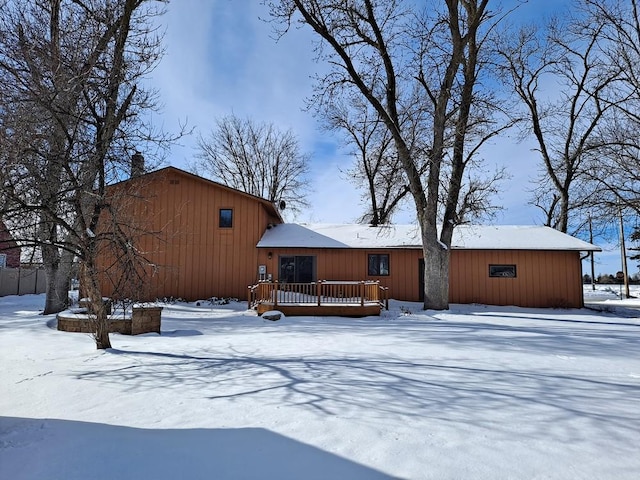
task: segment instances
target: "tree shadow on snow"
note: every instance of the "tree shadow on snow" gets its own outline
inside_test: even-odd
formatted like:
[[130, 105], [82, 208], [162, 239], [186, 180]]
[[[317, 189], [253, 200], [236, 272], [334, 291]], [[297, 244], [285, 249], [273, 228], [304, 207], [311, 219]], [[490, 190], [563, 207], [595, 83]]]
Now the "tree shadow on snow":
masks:
[[143, 429], [103, 424], [51, 419], [37, 419], [0, 417], [0, 478], [16, 480], [42, 478], [74, 480], [131, 479], [232, 479], [236, 480], [262, 478], [283, 480], [344, 479], [391, 479], [387, 474], [262, 428], [216, 429]]
[[562, 355], [613, 358], [636, 358], [640, 352], [637, 337], [640, 332], [640, 327], [636, 325], [598, 324], [573, 320], [556, 320], [539, 319], [527, 325], [512, 325], [507, 322], [503, 324], [475, 321], [448, 320], [432, 324], [424, 329], [422, 333], [428, 343], [463, 348], [493, 349], [502, 352], [527, 352], [537, 355]]
[[409, 315], [392, 318], [368, 319], [357, 319], [309, 317], [288, 318], [286, 324], [273, 323], [262, 329], [261, 334], [286, 327], [287, 332], [301, 334], [310, 339], [322, 339], [328, 334], [352, 338], [354, 343], [366, 338], [375, 337], [377, 343], [386, 338], [392, 352], [394, 343], [415, 343], [424, 345], [427, 354], [429, 345], [448, 346], [458, 349], [469, 347], [502, 352], [529, 352], [533, 354], [623, 358], [636, 358], [640, 353], [640, 346], [637, 339], [640, 334], [640, 324], [635, 322], [625, 323], [614, 320], [607, 322], [602, 315], [584, 314], [578, 317], [575, 312], [566, 311], [566, 317], [557, 312], [551, 314], [545, 311], [539, 316], [527, 316], [522, 313], [513, 314], [477, 311], [462, 314], [443, 312], [442, 317], [416, 316]]
[[264, 407], [286, 405], [307, 408], [323, 416], [381, 415], [402, 422], [412, 422], [411, 418], [436, 419], [459, 427], [470, 426], [508, 432], [517, 425], [517, 435], [541, 439], [569, 440], [574, 432], [584, 428], [597, 429], [599, 436], [595, 441], [606, 447], [608, 440], [623, 438], [634, 443], [640, 430], [640, 418], [637, 414], [637, 400], [640, 396], [640, 386], [635, 379], [621, 377], [617, 380], [602, 379], [587, 372], [570, 374], [542, 368], [519, 368], [504, 364], [475, 364], [471, 367], [466, 361], [421, 361], [387, 357], [264, 357], [229, 352], [229, 357], [112, 350], [117, 354], [132, 358], [130, 365], [116, 369], [98, 369], [77, 374], [78, 379], [104, 383], [114, 383], [133, 390], [174, 389], [217, 402], [248, 399]]

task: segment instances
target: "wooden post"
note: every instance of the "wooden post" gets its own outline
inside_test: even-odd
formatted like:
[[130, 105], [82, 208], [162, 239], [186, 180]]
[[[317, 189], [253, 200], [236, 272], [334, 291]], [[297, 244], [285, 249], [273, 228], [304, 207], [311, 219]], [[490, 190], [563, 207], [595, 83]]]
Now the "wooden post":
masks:
[[321, 295], [322, 285], [322, 281], [318, 280], [316, 284], [317, 292], [317, 304], [319, 308], [321, 304]]
[[274, 287], [274, 307], [277, 307], [278, 305], [278, 280], [277, 280], [272, 284]]
[[366, 282], [362, 281], [360, 283], [360, 288], [361, 300], [360, 302], [361, 306], [364, 306], [365, 294], [365, 283]]

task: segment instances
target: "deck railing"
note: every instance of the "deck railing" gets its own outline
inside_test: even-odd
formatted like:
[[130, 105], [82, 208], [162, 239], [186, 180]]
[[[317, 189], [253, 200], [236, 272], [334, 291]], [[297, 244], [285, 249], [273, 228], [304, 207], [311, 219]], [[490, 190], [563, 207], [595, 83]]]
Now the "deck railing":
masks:
[[308, 283], [283, 283], [266, 281], [248, 287], [248, 300], [249, 308], [253, 308], [262, 303], [269, 303], [274, 306], [291, 304], [302, 305], [358, 305], [362, 306], [366, 305], [377, 304], [388, 310], [388, 288], [381, 285], [379, 281], [320, 281]]

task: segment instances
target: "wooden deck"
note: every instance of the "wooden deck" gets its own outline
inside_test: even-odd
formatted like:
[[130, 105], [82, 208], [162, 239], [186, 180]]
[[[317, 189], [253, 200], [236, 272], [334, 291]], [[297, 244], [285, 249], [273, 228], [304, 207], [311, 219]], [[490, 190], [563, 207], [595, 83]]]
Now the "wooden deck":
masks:
[[297, 316], [337, 316], [358, 317], [374, 315], [379, 315], [383, 308], [388, 309], [388, 289], [375, 281], [320, 281], [309, 283], [293, 283], [261, 282], [256, 285], [250, 286], [248, 290], [248, 298], [249, 308], [255, 308], [260, 315], [270, 310], [277, 310], [286, 315]]

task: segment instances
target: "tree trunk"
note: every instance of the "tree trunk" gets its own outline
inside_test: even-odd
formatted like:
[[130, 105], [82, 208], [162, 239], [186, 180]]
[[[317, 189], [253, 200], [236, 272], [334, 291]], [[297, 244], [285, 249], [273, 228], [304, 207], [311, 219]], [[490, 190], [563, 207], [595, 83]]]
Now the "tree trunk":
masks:
[[44, 311], [45, 315], [58, 313], [66, 309], [68, 305], [69, 282], [63, 272], [61, 272], [59, 268], [52, 268], [49, 266], [45, 266], [46, 278], [46, 295]]
[[49, 247], [43, 247], [43, 261], [46, 274], [46, 295], [44, 311], [45, 315], [57, 313], [66, 309], [69, 303], [69, 295], [70, 281], [72, 266], [72, 257], [70, 253], [64, 251], [62, 255], [56, 249]]
[[94, 334], [93, 334], [97, 349], [104, 349], [113, 348], [110, 342], [109, 329], [109, 320], [105, 306], [100, 295], [95, 295], [95, 290], [88, 298], [89, 302], [89, 307], [88, 311], [91, 316], [94, 327]]
[[560, 209], [557, 229], [563, 233], [567, 233], [568, 229], [568, 225], [570, 205], [569, 196], [569, 191], [568, 187], [560, 191]]
[[424, 256], [424, 309], [441, 310], [445, 310], [449, 308], [449, 250], [439, 242], [424, 242], [423, 250]]
[[96, 348], [99, 349], [108, 349], [113, 347], [110, 342], [109, 329], [109, 323], [104, 306], [101, 298], [96, 310], [100, 310], [95, 312], [95, 320], [96, 330], [95, 334]]
[[88, 307], [87, 311], [90, 316], [94, 329], [93, 337], [96, 343], [96, 349], [105, 349], [112, 348], [109, 335], [109, 318], [104, 304], [102, 300], [97, 271], [90, 260], [85, 260], [81, 266], [81, 282], [84, 286], [85, 293], [88, 303]]

